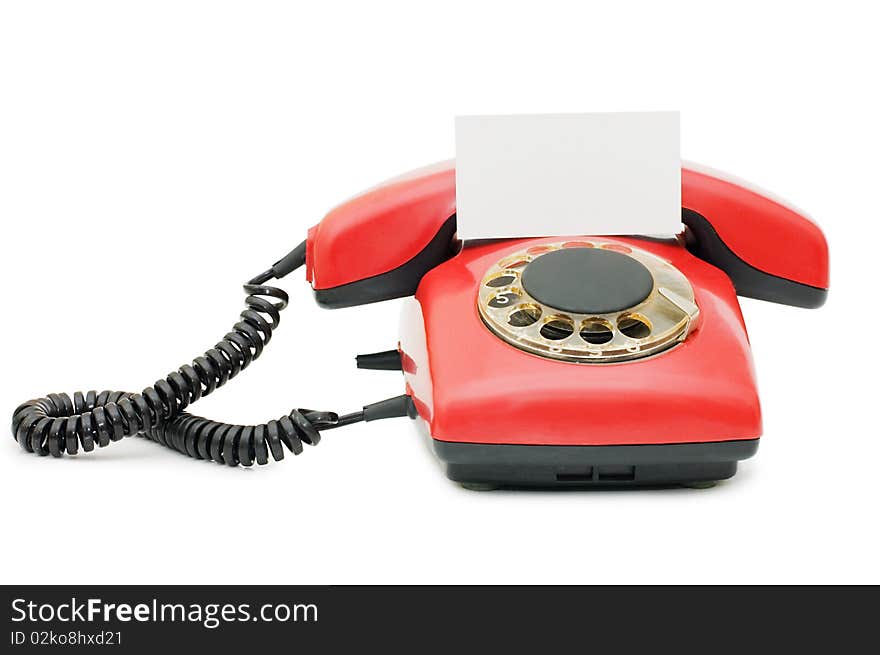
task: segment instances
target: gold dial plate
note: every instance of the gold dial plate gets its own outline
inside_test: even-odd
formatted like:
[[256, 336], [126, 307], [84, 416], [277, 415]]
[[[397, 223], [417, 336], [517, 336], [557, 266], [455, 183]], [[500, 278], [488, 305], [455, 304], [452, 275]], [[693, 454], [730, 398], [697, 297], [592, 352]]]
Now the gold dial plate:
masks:
[[[490, 268], [481, 280], [478, 297], [478, 308], [481, 317], [489, 329], [505, 341], [522, 350], [553, 359], [583, 363], [609, 363], [627, 361], [656, 354], [684, 340], [692, 328], [699, 314], [692, 287], [686, 277], [669, 262], [651, 253], [611, 239], [585, 238], [531, 246], [504, 257]], [[614, 312], [601, 314], [581, 314], [563, 311], [540, 302], [526, 292], [522, 283], [522, 274], [533, 260], [561, 248], [600, 248], [617, 252], [633, 258], [645, 266], [653, 277], [653, 288], [647, 297], [635, 306]]]

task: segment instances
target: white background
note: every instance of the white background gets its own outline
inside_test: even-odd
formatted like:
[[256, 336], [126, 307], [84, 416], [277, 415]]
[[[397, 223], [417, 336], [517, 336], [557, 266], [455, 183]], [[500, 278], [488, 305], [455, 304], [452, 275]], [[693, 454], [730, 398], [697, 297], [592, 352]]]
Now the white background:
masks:
[[[6, 583], [713, 582], [880, 582], [876, 523], [878, 461], [877, 396], [878, 120], [876, 24], [863, 3], [640, 3], [476, 2], [167, 3], [5, 2], [0, 17], [0, 222], [2, 226], [3, 345], [2, 412], [45, 392], [95, 388], [140, 389], [215, 343], [236, 319], [243, 298], [238, 285], [283, 255], [332, 205], [389, 176], [453, 155], [455, 114], [681, 109], [683, 157], [742, 176], [806, 208], [826, 230], [832, 253], [832, 292], [825, 308], [809, 311], [743, 300], [763, 399], [765, 434], [759, 453], [731, 481], [708, 491], [469, 493], [446, 481], [423, 439], [405, 419], [329, 432], [319, 447], [267, 467], [244, 471], [193, 461], [138, 437], [71, 460], [24, 455], [8, 437], [0, 445], [2, 524], [0, 579]], [[203, 415], [231, 421], [260, 422], [298, 406], [346, 410], [402, 392], [397, 374], [354, 370], [354, 354], [395, 347], [399, 301], [332, 312], [317, 308], [299, 271], [283, 281], [294, 301], [263, 358], [227, 387], [196, 406]]]

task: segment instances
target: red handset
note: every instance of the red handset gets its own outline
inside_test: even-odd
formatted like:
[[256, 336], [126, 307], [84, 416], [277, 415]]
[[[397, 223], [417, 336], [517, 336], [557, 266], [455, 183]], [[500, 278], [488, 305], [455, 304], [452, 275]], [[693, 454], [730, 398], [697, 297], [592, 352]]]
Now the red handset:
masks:
[[[319, 303], [330, 308], [361, 304], [413, 294], [422, 275], [454, 253], [455, 177], [454, 162], [448, 162], [387, 182], [335, 208], [309, 232], [307, 252], [307, 274]], [[823, 304], [828, 284], [828, 248], [821, 230], [806, 216], [742, 184], [685, 166], [682, 170], [682, 217], [689, 250], [726, 272], [741, 295], [798, 306], [815, 307]]]

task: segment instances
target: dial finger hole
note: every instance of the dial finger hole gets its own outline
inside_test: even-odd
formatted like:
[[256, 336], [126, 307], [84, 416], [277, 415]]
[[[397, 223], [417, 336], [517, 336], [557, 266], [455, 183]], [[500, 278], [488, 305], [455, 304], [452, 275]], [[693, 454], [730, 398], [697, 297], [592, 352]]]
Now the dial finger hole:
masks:
[[489, 307], [500, 308], [511, 307], [519, 301], [520, 297], [518, 293], [510, 291], [498, 294], [491, 298], [488, 302]]
[[538, 255], [546, 253], [554, 249], [552, 246], [535, 246], [527, 249], [527, 253], [531, 255]]
[[618, 319], [617, 326], [621, 333], [628, 337], [635, 339], [642, 339], [648, 337], [651, 332], [651, 326], [649, 321], [646, 317], [636, 314], [625, 314]]
[[574, 325], [572, 321], [566, 317], [553, 317], [546, 322], [540, 329], [540, 335], [547, 339], [556, 341], [564, 339], [570, 336], [574, 331]]
[[610, 342], [613, 337], [613, 331], [612, 326], [608, 321], [598, 318], [591, 318], [585, 320], [582, 324], [579, 334], [582, 339], [588, 343], [596, 345], [601, 345]]
[[521, 305], [508, 316], [508, 323], [514, 327], [526, 327], [536, 322], [540, 317], [542, 313], [541, 309], [535, 305], [528, 304], [526, 305]]
[[517, 269], [522, 268], [529, 263], [529, 258], [520, 256], [516, 258], [516, 256], [499, 262], [499, 267], [506, 269]]
[[607, 250], [628, 254], [632, 254], [632, 249], [624, 245], [611, 243], [602, 244], [601, 248]]
[[516, 281], [516, 275], [511, 273], [501, 273], [489, 279], [486, 283], [487, 286], [495, 288], [507, 286]]
[[572, 248], [593, 248], [594, 244], [590, 242], [584, 241], [570, 241], [563, 244], [562, 247], [567, 249]]

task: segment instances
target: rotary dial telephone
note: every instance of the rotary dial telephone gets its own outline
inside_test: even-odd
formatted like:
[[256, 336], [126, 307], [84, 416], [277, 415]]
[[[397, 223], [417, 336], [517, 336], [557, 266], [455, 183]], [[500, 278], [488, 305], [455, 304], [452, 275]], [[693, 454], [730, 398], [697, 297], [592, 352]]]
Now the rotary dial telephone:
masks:
[[[394, 179], [333, 209], [289, 254], [245, 285], [245, 308], [233, 328], [212, 348], [139, 393], [109, 391], [50, 395], [24, 403], [13, 413], [12, 434], [23, 450], [42, 455], [76, 454], [139, 434], [193, 457], [235, 466], [262, 465], [319, 442], [322, 432], [360, 421], [409, 416], [427, 432], [449, 478], [471, 488], [615, 485], [707, 485], [734, 475], [738, 461], [755, 454], [761, 432], [760, 410], [748, 340], [736, 295], [810, 308], [823, 304], [828, 288], [828, 250], [822, 231], [802, 214], [739, 183], [689, 166], [682, 168], [682, 234], [669, 239], [636, 236], [498, 239], [462, 243], [456, 239], [455, 165], [447, 163]], [[359, 368], [403, 371], [405, 393], [348, 414], [301, 409], [260, 425], [231, 425], [191, 415], [186, 408], [237, 375], [263, 352], [289, 299], [283, 291], [266, 283], [303, 266], [319, 305], [334, 309], [412, 295], [404, 304], [398, 349], [356, 357]]]

